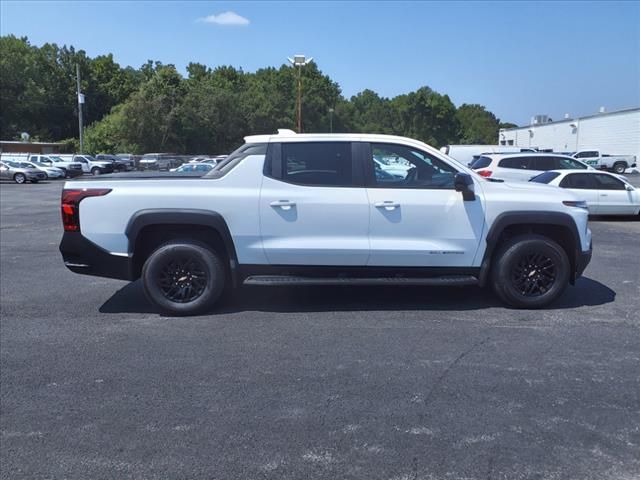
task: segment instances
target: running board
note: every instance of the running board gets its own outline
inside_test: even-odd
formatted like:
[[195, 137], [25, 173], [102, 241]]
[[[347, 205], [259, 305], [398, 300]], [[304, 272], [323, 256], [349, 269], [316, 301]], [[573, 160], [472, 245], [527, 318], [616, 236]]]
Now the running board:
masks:
[[478, 285], [478, 280], [475, 276], [467, 275], [454, 275], [434, 277], [380, 277], [376, 278], [340, 277], [311, 277], [279, 275], [266, 275], [262, 276], [253, 276], [247, 277], [244, 281], [244, 285], [272, 286], [295, 285], [307, 286], [320, 285], [360, 285], [364, 286], [387, 285], [407, 285], [430, 286], [459, 286]]

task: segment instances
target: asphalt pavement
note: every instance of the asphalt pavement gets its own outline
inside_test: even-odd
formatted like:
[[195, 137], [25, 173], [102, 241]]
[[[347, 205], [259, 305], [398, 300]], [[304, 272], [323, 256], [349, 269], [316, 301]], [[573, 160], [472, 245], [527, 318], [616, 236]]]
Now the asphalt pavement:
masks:
[[584, 276], [550, 308], [536, 312], [504, 308], [490, 291], [476, 288], [360, 287], [244, 288], [233, 302], [214, 314], [189, 318], [169, 318], [159, 315], [144, 298], [140, 284], [76, 275], [65, 269], [57, 249], [62, 232], [59, 210], [60, 181], [33, 185], [0, 184], [0, 479], [313, 479], [532, 479], [629, 480], [640, 476], [640, 219], [594, 218], [594, 257]]

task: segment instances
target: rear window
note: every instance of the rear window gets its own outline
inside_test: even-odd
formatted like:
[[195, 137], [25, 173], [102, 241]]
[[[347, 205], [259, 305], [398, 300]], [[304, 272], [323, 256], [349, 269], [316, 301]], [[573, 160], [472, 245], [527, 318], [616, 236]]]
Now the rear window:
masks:
[[484, 168], [488, 167], [491, 163], [491, 158], [483, 156], [482, 156], [474, 160], [470, 166], [473, 169], [477, 169]]
[[560, 174], [556, 172], [555, 172], [548, 171], [543, 173], [536, 176], [529, 181], [533, 182], [547, 184], [549, 183], [559, 176]]
[[350, 142], [302, 142], [300, 143], [282, 143], [283, 180], [292, 183], [303, 185], [328, 186], [352, 186], [352, 159]]

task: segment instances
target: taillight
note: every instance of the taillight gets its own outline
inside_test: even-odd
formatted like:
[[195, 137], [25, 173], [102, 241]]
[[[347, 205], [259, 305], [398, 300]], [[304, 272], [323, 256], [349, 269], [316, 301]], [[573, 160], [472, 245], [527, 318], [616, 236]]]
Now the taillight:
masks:
[[82, 189], [63, 189], [61, 197], [61, 212], [64, 231], [73, 232], [80, 232], [79, 213], [79, 204], [84, 198], [98, 196], [103, 196], [112, 191], [112, 189], [90, 188], [86, 188]]
[[480, 170], [476, 172], [483, 177], [489, 177], [492, 175], [492, 171], [490, 170]]

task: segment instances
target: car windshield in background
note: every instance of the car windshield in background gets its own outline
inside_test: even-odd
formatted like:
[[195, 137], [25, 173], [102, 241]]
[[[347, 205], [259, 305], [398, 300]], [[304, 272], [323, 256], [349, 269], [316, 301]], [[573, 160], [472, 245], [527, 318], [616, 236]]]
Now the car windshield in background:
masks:
[[215, 178], [225, 174], [236, 166], [243, 159], [251, 155], [266, 155], [267, 148], [267, 144], [245, 144], [233, 152], [227, 157], [215, 166], [206, 176]]
[[548, 184], [560, 175], [560, 173], [555, 172], [551, 171], [547, 171], [536, 176], [529, 181], [539, 183]]
[[472, 164], [469, 166], [473, 169], [481, 168], [485, 168], [489, 166], [492, 160], [488, 157], [482, 156], [473, 161]]

